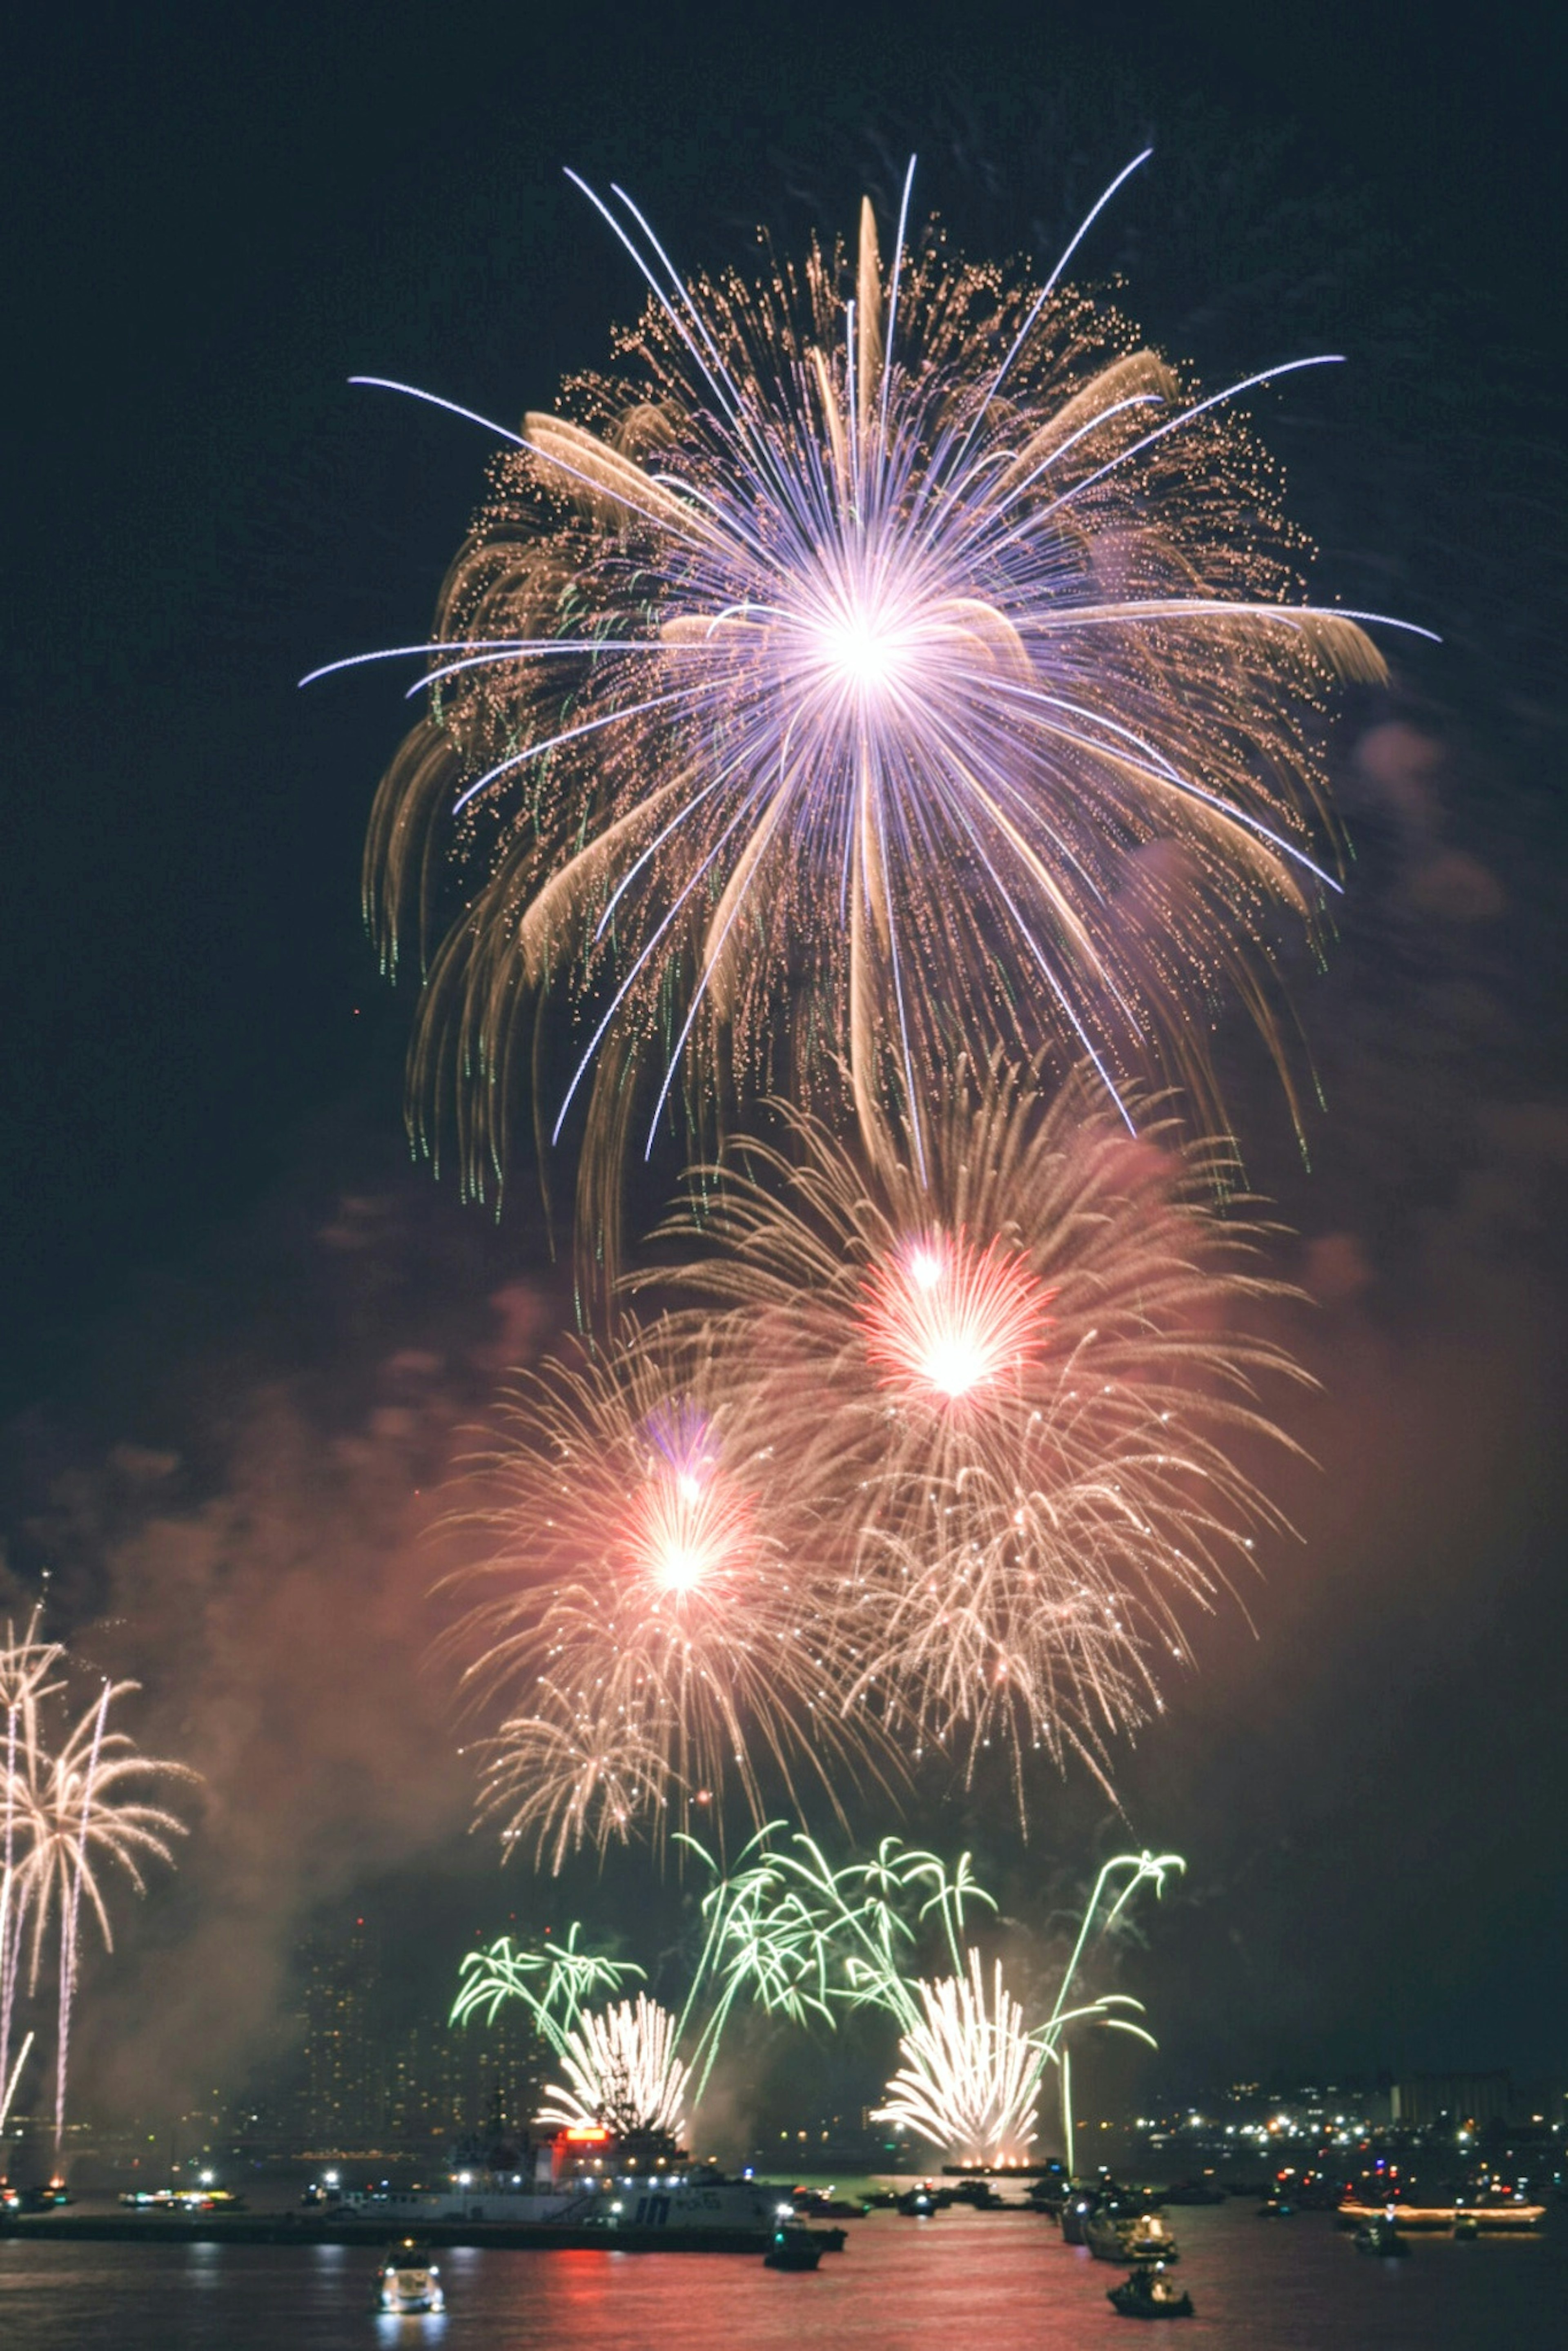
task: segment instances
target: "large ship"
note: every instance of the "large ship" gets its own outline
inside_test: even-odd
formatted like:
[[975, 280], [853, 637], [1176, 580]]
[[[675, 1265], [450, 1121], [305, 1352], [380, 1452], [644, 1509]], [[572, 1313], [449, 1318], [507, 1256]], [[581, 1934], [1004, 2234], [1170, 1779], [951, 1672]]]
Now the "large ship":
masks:
[[538, 2140], [523, 2150], [516, 2170], [457, 2158], [444, 2186], [388, 2195], [377, 2200], [376, 2212], [402, 2228], [465, 2223], [632, 2231], [659, 2231], [684, 2237], [754, 2235], [759, 2247], [768, 2241], [780, 2220], [796, 2218], [790, 2193], [749, 2177], [729, 2178], [710, 2164], [695, 2164], [680, 2148], [652, 2149], [644, 2143], [631, 2143], [599, 2126], [576, 2126]]

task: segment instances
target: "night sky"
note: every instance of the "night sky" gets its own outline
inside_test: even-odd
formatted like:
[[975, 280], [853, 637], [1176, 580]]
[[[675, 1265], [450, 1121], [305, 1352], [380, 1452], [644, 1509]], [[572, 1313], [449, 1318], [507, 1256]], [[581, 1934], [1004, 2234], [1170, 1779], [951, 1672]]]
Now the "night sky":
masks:
[[1352, 364], [1258, 404], [1329, 599], [1400, 611], [1446, 640], [1398, 654], [1392, 689], [1346, 697], [1333, 760], [1355, 862], [1329, 969], [1291, 982], [1324, 1096], [1303, 1167], [1279, 1094], [1240, 1029], [1219, 1047], [1253, 1178], [1296, 1235], [1280, 1262], [1314, 1298], [1287, 1333], [1323, 1384], [1290, 1418], [1315, 1464], [1283, 1481], [1302, 1544], [1275, 1546], [1248, 1606], [1195, 1629], [1197, 1669], [1121, 1761], [1122, 1821], [1082, 1777], [1041, 1783], [1027, 1849], [997, 1800], [919, 1789], [906, 1825], [948, 1849], [969, 1842], [1026, 1928], [1118, 1842], [1178, 1848], [1191, 1875], [1123, 1962], [1163, 2042], [1150, 2082], [1424, 2065], [1568, 2071], [1560, 1980], [1568, 1914], [1564, 1376], [1564, 794], [1561, 12], [1506, 6], [1455, 25], [1416, 6], [739, 10], [475, 7], [35, 11], [7, 60], [8, 523], [0, 1215], [0, 1525], [16, 1605], [50, 1573], [54, 1627], [145, 1684], [144, 1740], [205, 1773], [204, 1818], [83, 2014], [81, 2096], [123, 2106], [235, 2078], [267, 2035], [297, 1935], [322, 1906], [377, 1905], [417, 2000], [434, 2003], [471, 1933], [589, 1911], [608, 1931], [646, 1899], [641, 1864], [541, 1890], [467, 1834], [468, 1785], [430, 1643], [428, 1495], [507, 1367], [536, 1355], [570, 1312], [526, 1168], [498, 1223], [410, 1161], [401, 1118], [408, 1001], [380, 983], [358, 916], [358, 858], [372, 788], [405, 720], [388, 674], [296, 692], [300, 673], [341, 653], [418, 639], [483, 483], [487, 442], [470, 426], [345, 384], [355, 371], [406, 378], [508, 421], [605, 352], [637, 289], [561, 166], [628, 185], [686, 265], [747, 261], [759, 222], [786, 242], [849, 226], [862, 186], [890, 209], [904, 159], [965, 250], [1052, 257], [1096, 192], [1147, 138], [1157, 152], [1084, 254], [1084, 270], [1209, 382], [1326, 345]]

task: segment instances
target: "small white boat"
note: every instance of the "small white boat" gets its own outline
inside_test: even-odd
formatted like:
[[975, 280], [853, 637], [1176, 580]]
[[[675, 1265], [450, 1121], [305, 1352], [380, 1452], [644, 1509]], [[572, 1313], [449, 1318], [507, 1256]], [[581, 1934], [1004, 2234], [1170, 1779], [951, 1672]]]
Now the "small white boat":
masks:
[[377, 2274], [376, 2309], [382, 2314], [407, 2315], [441, 2314], [445, 2306], [437, 2265], [429, 2252], [412, 2240], [403, 2240], [387, 2251]]

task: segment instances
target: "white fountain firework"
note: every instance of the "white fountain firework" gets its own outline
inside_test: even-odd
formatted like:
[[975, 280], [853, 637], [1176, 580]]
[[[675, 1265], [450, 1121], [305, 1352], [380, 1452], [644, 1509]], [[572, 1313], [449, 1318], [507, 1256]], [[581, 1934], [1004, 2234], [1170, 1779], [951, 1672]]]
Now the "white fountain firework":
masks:
[[681, 2137], [685, 2126], [685, 2105], [692, 2068], [678, 2056], [679, 2022], [671, 2011], [642, 1992], [601, 2010], [582, 2011], [563, 2034], [557, 2053], [566, 2084], [547, 2083], [538, 2121], [569, 2127], [604, 2126], [622, 2137], [644, 2135]]
[[899, 2039], [900, 2067], [887, 2085], [883, 2104], [871, 2117], [905, 2129], [964, 2162], [993, 2165], [1021, 2160], [1034, 2138], [1042, 2061], [1038, 2044], [1026, 2027], [1023, 2008], [1005, 1989], [1001, 1961], [994, 1961], [988, 1987], [978, 1951], [969, 1949], [967, 1973], [915, 1981], [914, 1989], [923, 2013]]
[[114, 1948], [109, 1890], [115, 1878], [142, 1896], [148, 1862], [172, 1863], [172, 1840], [187, 1832], [185, 1823], [150, 1795], [157, 1782], [196, 1780], [187, 1767], [142, 1755], [128, 1734], [110, 1725], [110, 1711], [140, 1687], [102, 1677], [97, 1696], [74, 1722], [65, 1715], [68, 1658], [63, 1645], [40, 1638], [40, 1614], [36, 1610], [20, 1638], [12, 1625], [0, 1653], [0, 1706], [5, 1711], [3, 1823], [4, 1877], [0, 1900], [0, 2115], [12, 2101], [33, 2032], [16, 2058], [11, 2053], [20, 2001], [37, 2000], [52, 1937], [57, 1967], [55, 2128], [57, 2153], [64, 2132], [72, 2021], [79, 1982], [85, 1911], [95, 1921], [103, 1949]]

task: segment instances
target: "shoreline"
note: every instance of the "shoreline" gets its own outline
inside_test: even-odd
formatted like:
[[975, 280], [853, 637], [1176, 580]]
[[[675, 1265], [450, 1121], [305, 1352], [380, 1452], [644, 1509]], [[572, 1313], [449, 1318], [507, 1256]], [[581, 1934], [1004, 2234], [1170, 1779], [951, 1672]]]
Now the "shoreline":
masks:
[[377, 2250], [411, 2234], [431, 2249], [591, 2250], [624, 2252], [706, 2252], [760, 2255], [768, 2241], [765, 2231], [735, 2228], [688, 2230], [641, 2226], [594, 2226], [433, 2220], [415, 2227], [392, 2220], [325, 2221], [310, 2216], [255, 2214], [187, 2215], [58, 2212], [0, 2216], [0, 2240], [76, 2243], [92, 2241], [141, 2242], [160, 2245], [205, 2243], [319, 2246], [337, 2243]]

